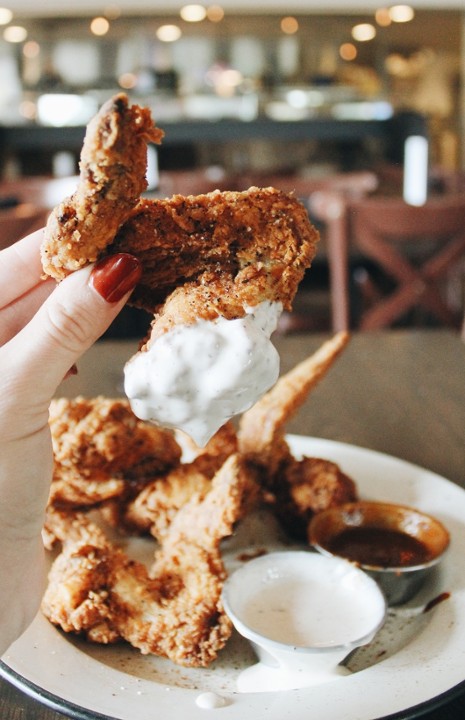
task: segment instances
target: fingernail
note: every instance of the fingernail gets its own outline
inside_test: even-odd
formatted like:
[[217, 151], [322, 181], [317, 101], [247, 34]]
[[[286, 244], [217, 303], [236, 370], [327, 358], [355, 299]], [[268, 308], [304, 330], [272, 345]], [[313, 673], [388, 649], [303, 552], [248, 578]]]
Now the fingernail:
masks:
[[135, 257], [126, 253], [120, 253], [104, 258], [96, 263], [92, 271], [89, 281], [91, 285], [101, 296], [105, 300], [110, 303], [118, 302], [122, 297], [132, 290], [140, 279], [142, 273], [142, 269], [139, 260]]
[[76, 364], [73, 364], [67, 372], [64, 377], [63, 380], [65, 380], [72, 376], [74, 376], [78, 374], [78, 368]]

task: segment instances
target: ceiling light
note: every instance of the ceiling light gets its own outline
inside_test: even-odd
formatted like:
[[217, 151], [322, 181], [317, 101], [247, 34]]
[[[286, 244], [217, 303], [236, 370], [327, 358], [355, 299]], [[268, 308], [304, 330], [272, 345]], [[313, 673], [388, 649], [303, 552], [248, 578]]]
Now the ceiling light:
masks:
[[90, 28], [91, 32], [95, 35], [99, 36], [103, 36], [108, 32], [110, 25], [108, 21], [105, 17], [96, 17], [91, 21]]
[[159, 40], [163, 42], [173, 42], [177, 40], [181, 37], [181, 29], [176, 25], [167, 24], [159, 27], [156, 32], [156, 35]]
[[282, 31], [286, 34], [292, 34], [296, 33], [299, 29], [299, 24], [296, 18], [291, 16], [286, 17], [282, 18], [280, 25]]
[[27, 37], [27, 31], [25, 27], [19, 26], [15, 26], [11, 25], [6, 28], [3, 33], [3, 37], [5, 41], [13, 43], [20, 43], [24, 41]]
[[10, 9], [1, 7], [0, 10], [0, 25], [5, 25], [12, 21], [13, 15], [12, 11]]
[[207, 14], [205, 7], [199, 4], [189, 4], [182, 7], [180, 11], [180, 15], [183, 20], [187, 22], [199, 22], [204, 20]]
[[360, 23], [362, 24], [355, 25], [352, 29], [352, 37], [359, 42], [363, 42], [372, 40], [376, 35], [376, 29], [372, 24], [368, 23]]
[[357, 55], [357, 50], [356, 46], [352, 43], [342, 43], [339, 49], [339, 54], [341, 58], [346, 61], [352, 61], [356, 59]]
[[388, 27], [392, 22], [392, 20], [389, 9], [385, 8], [378, 8], [375, 13], [375, 19], [378, 25], [382, 27]]
[[392, 21], [400, 23], [404, 22], [408, 22], [412, 20], [414, 16], [414, 12], [413, 8], [407, 5], [394, 5], [389, 10], [389, 14]]
[[223, 8], [219, 5], [212, 5], [207, 8], [206, 14], [207, 12], [207, 18], [212, 22], [220, 22], [224, 17], [225, 13]]

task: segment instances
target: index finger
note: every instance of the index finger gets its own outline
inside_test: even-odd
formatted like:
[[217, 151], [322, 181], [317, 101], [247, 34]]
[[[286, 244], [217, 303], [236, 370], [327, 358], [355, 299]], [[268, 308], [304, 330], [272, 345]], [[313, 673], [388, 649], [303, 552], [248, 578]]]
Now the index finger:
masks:
[[40, 247], [43, 235], [43, 230], [38, 230], [13, 244], [0, 252], [0, 307], [4, 307], [37, 285], [41, 282], [43, 273], [40, 252]]

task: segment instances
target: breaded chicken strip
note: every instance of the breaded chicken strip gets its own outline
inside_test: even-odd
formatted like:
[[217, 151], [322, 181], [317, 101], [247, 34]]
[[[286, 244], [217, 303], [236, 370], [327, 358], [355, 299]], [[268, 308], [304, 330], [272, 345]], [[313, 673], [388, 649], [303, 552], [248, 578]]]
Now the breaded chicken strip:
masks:
[[358, 496], [356, 485], [352, 478], [345, 474], [336, 463], [321, 458], [305, 457], [300, 460], [290, 458], [281, 466], [279, 474], [274, 478], [272, 500], [273, 511], [283, 527], [290, 536], [302, 541], [306, 540], [309, 521], [317, 513], [332, 507], [356, 500]]
[[[244, 192], [218, 192], [185, 198], [178, 196], [166, 201], [143, 202], [119, 231], [112, 250], [139, 255], [143, 269], [141, 284], [134, 291], [130, 301], [155, 313], [149, 337], [125, 367], [125, 391], [136, 414], [165, 426], [179, 428], [190, 434], [198, 444], [205, 443], [224, 422], [248, 408], [275, 383], [279, 370], [279, 357], [270, 339], [282, 308], [290, 308], [298, 286], [315, 253], [318, 234], [311, 225], [305, 208], [293, 197], [273, 189], [252, 188]], [[230, 371], [225, 367], [234, 356]]]
[[287, 373], [279, 378], [276, 384], [249, 410], [243, 414], [240, 420], [238, 434], [238, 450], [251, 460], [265, 466], [273, 471], [276, 465], [286, 453], [283, 443], [286, 424], [307, 399], [310, 392], [326, 374], [330, 368], [348, 344], [350, 337], [348, 332], [339, 332], [326, 342], [313, 354], [298, 364]]
[[160, 143], [164, 133], [155, 126], [149, 110], [136, 105], [130, 106], [127, 97], [122, 93], [106, 102], [88, 125], [80, 160], [80, 179], [75, 193], [55, 208], [48, 219], [41, 251], [43, 267], [46, 274], [60, 280], [73, 271], [97, 259], [102, 251], [113, 239], [117, 230], [138, 202], [141, 194], [146, 189], [147, 147], [148, 142]]
[[168, 200], [143, 200], [120, 229], [110, 251], [134, 253], [142, 262], [143, 275], [131, 298], [131, 303], [151, 312], [160, 311], [156, 323], [157, 335], [177, 323], [188, 324], [199, 318], [212, 320], [220, 315], [228, 319], [243, 317], [246, 306], [255, 306], [266, 300], [281, 303], [286, 310], [290, 308], [298, 286], [316, 251], [318, 233], [310, 223], [306, 209], [295, 197], [272, 188], [261, 189], [253, 187], [244, 192], [218, 191], [204, 195], [183, 197], [178, 195]]
[[[263, 190], [255, 188], [242, 192], [216, 192], [196, 197], [175, 195], [171, 200], [141, 201], [136, 209], [141, 194], [146, 188], [147, 142], [161, 142], [164, 133], [155, 127], [149, 110], [128, 103], [128, 98], [122, 93], [105, 103], [88, 125], [81, 156], [79, 184], [74, 194], [53, 211], [48, 221], [42, 246], [42, 262], [45, 273], [58, 279], [110, 252], [128, 252], [142, 259], [144, 276], [131, 301], [151, 312], [156, 312], [175, 289], [187, 284], [186, 299], [174, 303], [171, 322], [185, 321], [189, 311], [207, 319], [222, 315], [227, 318], [244, 316], [244, 305], [254, 306], [265, 300], [280, 302], [289, 310], [298, 285], [315, 254], [318, 233], [310, 223], [306, 209], [295, 197], [271, 188]], [[169, 323], [167, 311], [164, 323]]]
[[240, 457], [233, 454], [215, 476], [210, 491], [203, 499], [193, 498], [180, 510], [155, 558], [155, 562], [150, 572], [143, 564], [130, 560], [124, 552], [110, 543], [101, 529], [82, 514], [73, 516], [49, 511], [47, 533], [63, 542], [63, 550], [53, 564], [42, 606], [43, 612], [50, 621], [68, 632], [84, 633], [89, 640], [106, 644], [123, 638], [145, 654], [150, 653], [167, 657], [180, 665], [205, 667], [213, 661], [231, 634], [231, 624], [222, 607], [221, 594], [225, 571], [219, 547], [221, 539], [230, 534], [243, 513], [253, 487], [253, 479]]
[[95, 505], [114, 497], [135, 493], [155, 476], [166, 472], [179, 464], [181, 456], [181, 449], [172, 432], [141, 421], [134, 415], [127, 400], [98, 397], [90, 399], [79, 397], [72, 399], [63, 398], [55, 399], [51, 403], [49, 421], [51, 431], [55, 465], [50, 497], [50, 503], [64, 505], [85, 506]]
[[101, 396], [89, 399], [79, 396], [73, 399], [61, 398], [52, 400], [49, 417], [55, 462], [60, 465], [69, 468], [77, 468], [81, 474], [88, 475], [96, 471], [105, 471], [115, 475], [121, 473], [130, 478], [149, 477], [166, 471], [179, 463], [181, 455], [181, 449], [172, 432], [141, 421], [133, 413], [127, 400], [120, 398], [108, 398]]
[[205, 448], [199, 449], [196, 457], [191, 461], [178, 465], [167, 473], [155, 478], [144, 487], [135, 498], [126, 503], [118, 502], [103, 510], [105, 519], [109, 519], [108, 509], [112, 508], [111, 524], [134, 531], [149, 532], [157, 539], [162, 542], [179, 510], [193, 498], [202, 500], [211, 489], [213, 478], [228, 458], [237, 451], [236, 433], [232, 424], [228, 423], [214, 435]]
[[[225, 191], [185, 197], [178, 195], [166, 200], [141, 200], [136, 208], [137, 196], [145, 187], [146, 141], [158, 141], [149, 113], [135, 106], [129, 109], [126, 96], [118, 96], [98, 113], [89, 126], [82, 154], [80, 183], [73, 197], [53, 212], [42, 243], [43, 270], [57, 279], [109, 253], [128, 253], [140, 259], [143, 271], [141, 281], [132, 293], [130, 303], [155, 314], [149, 336], [125, 369], [125, 390], [136, 413], [142, 418], [190, 432], [198, 443], [206, 442], [224, 422], [243, 411], [271, 386], [277, 378], [279, 359], [269, 339], [281, 311], [290, 310], [298, 287], [314, 256], [319, 237], [303, 204], [294, 196], [272, 188], [261, 189], [254, 187], [242, 192]], [[220, 352], [204, 353], [209, 362], [200, 376], [193, 351], [187, 363], [180, 353], [173, 352], [173, 343], [196, 343], [200, 332], [228, 336], [224, 322], [245, 319], [233, 327], [238, 332], [236, 373], [222, 376], [229, 381], [217, 384], [208, 405], [200, 410], [199, 393], [205, 375], [220, 374], [224, 361]], [[197, 372], [194, 390], [181, 387], [168, 406], [160, 401], [158, 388], [164, 398], [176, 372], [182, 372], [186, 379]], [[150, 352], [159, 336], [167, 335], [167, 353]], [[167, 371], [162, 359], [169, 353], [175, 359]], [[223, 409], [214, 415], [212, 407]]]
[[[130, 559], [122, 550], [111, 543], [99, 527], [82, 515], [62, 517], [63, 550], [54, 562], [49, 575], [49, 583], [42, 602], [42, 611], [49, 620], [67, 632], [82, 634], [90, 641], [105, 644], [124, 639], [145, 654], [154, 654], [167, 657], [179, 664], [189, 666], [206, 666], [214, 659], [231, 634], [230, 624], [220, 605], [220, 595], [223, 582], [224, 568], [218, 555], [211, 556], [205, 549], [190, 544], [185, 546], [176, 567], [166, 560], [153, 579], [144, 564]], [[53, 521], [53, 533], [58, 534], [56, 517]]]
[[275, 386], [241, 417], [238, 434], [238, 448], [248, 462], [256, 468], [264, 497], [287, 532], [295, 538], [305, 541], [308, 522], [315, 513], [327, 508], [356, 499], [357, 493], [354, 481], [340, 470], [337, 464], [323, 459], [306, 457], [299, 459], [293, 457], [285, 436], [285, 425], [301, 406], [311, 391], [325, 375], [346, 346], [350, 338], [348, 333], [342, 331], [323, 344], [314, 354], [298, 364], [279, 379]]

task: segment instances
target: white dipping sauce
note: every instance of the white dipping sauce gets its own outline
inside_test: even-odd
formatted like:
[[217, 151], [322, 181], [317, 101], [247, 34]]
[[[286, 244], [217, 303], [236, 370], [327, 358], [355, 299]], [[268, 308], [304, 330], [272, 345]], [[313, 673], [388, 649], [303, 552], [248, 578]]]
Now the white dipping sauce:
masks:
[[337, 645], [344, 645], [366, 634], [373, 626], [379, 615], [378, 608], [361, 602], [357, 593], [350, 583], [345, 585], [336, 578], [328, 577], [328, 582], [323, 577], [316, 581], [300, 580], [296, 578], [277, 580], [260, 589], [249, 599], [242, 612], [242, 619], [244, 623], [257, 632], [275, 641], [298, 647], [329, 647]]
[[307, 551], [277, 551], [249, 561], [230, 575], [224, 585], [222, 594], [223, 604], [236, 629], [252, 643], [259, 662], [244, 669], [238, 677], [237, 685], [239, 692], [256, 692], [286, 690], [307, 687], [339, 678], [347, 672], [339, 664], [352, 649], [371, 640], [385, 620], [386, 602], [380, 589], [374, 580], [347, 561]]
[[274, 385], [279, 375], [279, 354], [269, 339], [283, 310], [280, 303], [264, 302], [254, 308], [250, 308], [242, 319], [228, 320], [220, 317], [212, 321], [198, 320], [195, 324], [178, 326], [156, 339], [148, 350], [137, 353], [125, 366], [125, 391], [133, 411], [140, 419], [152, 421], [164, 427], [183, 430], [200, 446], [204, 445], [227, 420], [247, 410], [269, 389]]
[[228, 703], [225, 698], [213, 692], [204, 692], [199, 695], [196, 699], [196, 705], [203, 709], [218, 709], [226, 706]]

